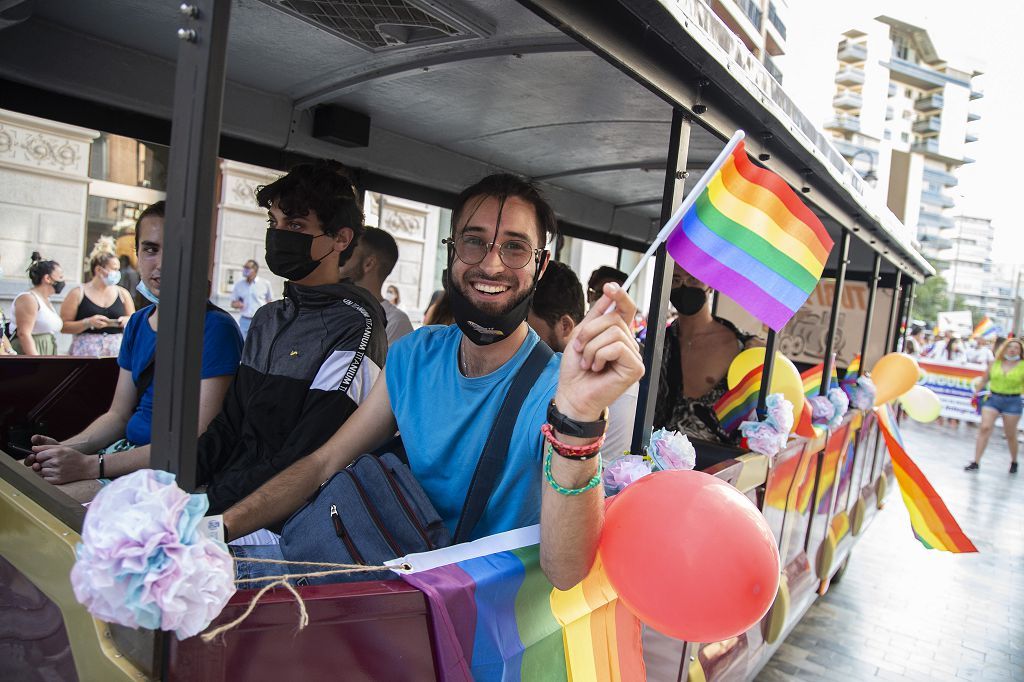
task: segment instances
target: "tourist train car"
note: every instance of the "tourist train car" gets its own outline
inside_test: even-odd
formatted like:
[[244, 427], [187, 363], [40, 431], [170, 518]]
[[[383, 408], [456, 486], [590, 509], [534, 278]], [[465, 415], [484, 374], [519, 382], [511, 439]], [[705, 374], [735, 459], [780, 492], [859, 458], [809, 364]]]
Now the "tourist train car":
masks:
[[[775, 79], [704, 2], [697, 0], [396, 0], [384, 4], [352, 0], [16, 0], [0, 5], [0, 108], [30, 122], [45, 119], [170, 146], [167, 226], [156, 378], [152, 466], [173, 471], [185, 487], [195, 478], [196, 423], [185, 414], [197, 391], [203, 301], [217, 196], [216, 157], [278, 169], [310, 157], [334, 157], [353, 169], [360, 189], [449, 207], [458, 189], [499, 168], [539, 180], [557, 212], [562, 234], [641, 253], [734, 130], [745, 129], [750, 153], [799, 191], [834, 240], [820, 300], [810, 300], [789, 334], [769, 335], [768, 346], [794, 349], [804, 367], [831, 358], [841, 337], [840, 368], [858, 351], [864, 368], [895, 347], [917, 283], [932, 273], [907, 232], [827, 139], [799, 112]], [[247, 679], [434, 679], [435, 667], [424, 595], [404, 583], [372, 581], [300, 588], [310, 613], [310, 627], [295, 634], [295, 605], [290, 595], [271, 593], [245, 622], [214, 645], [96, 622], [74, 599], [68, 577], [85, 511], [18, 463], [32, 431], [65, 438], [102, 410], [116, 373], [112, 360], [0, 357], [3, 394], [0, 416], [0, 599], [5, 647], [0, 676], [6, 679]], [[783, 574], [777, 598], [762, 622], [727, 642], [687, 644], [647, 630], [645, 652], [649, 679], [731, 680], [753, 677], [817, 597], [833, 583], [891, 487], [891, 468], [872, 415], [852, 410], [839, 427], [814, 439], [796, 438], [774, 458], [698, 442], [698, 467], [733, 484], [761, 509], [779, 544]], [[662, 247], [653, 263], [645, 362], [633, 442], [635, 452], [650, 434], [672, 264]], [[0, 202], [16, 202], [16, 186], [4, 180], [15, 155], [36, 154], [39, 166], [81, 151], [10, 127], [0, 130]], [[248, 603], [251, 593], [240, 591], [217, 622], [235, 617]], [[844, 302], [855, 284], [867, 295], [858, 318]]]

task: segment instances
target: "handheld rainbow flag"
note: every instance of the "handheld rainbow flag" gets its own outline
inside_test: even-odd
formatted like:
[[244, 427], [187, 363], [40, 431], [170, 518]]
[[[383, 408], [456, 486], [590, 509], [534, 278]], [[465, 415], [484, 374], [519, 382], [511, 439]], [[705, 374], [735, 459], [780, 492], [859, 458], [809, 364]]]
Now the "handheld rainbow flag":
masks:
[[806, 397], [803, 400], [803, 401], [794, 431], [799, 436], [810, 438], [816, 437], [817, 432], [813, 423], [811, 407]]
[[730, 297], [750, 313], [776, 331], [780, 331], [807, 299], [819, 281], [833, 243], [821, 222], [784, 180], [774, 173], [751, 162], [745, 150], [743, 130], [738, 130], [664, 226], [623, 285], [627, 290], [648, 260], [663, 242], [674, 260], [699, 280]]
[[404, 557], [388, 564], [408, 563], [415, 572], [401, 574], [403, 579], [424, 592], [430, 606], [439, 678], [443, 681], [539, 681], [587, 680], [611, 682], [645, 679], [640, 621], [623, 605], [608, 582], [599, 560], [580, 584], [565, 592], [553, 588], [539, 567], [539, 526], [531, 526], [448, 548]]
[[984, 337], [997, 335], [998, 331], [997, 327], [989, 317], [986, 314], [975, 327], [970, 338], [984, 338]]
[[756, 419], [756, 409], [762, 374], [763, 365], [759, 365], [748, 373], [738, 384], [727, 392], [714, 404], [713, 408], [723, 429], [727, 433], [733, 433], [743, 421]]
[[[802, 372], [801, 376], [803, 384], [804, 395], [809, 398], [819, 395], [824, 367], [824, 361]], [[837, 370], [836, 370], [834, 357], [833, 356], [830, 386], [831, 389], [839, 386]]]
[[892, 460], [894, 473], [900, 488], [901, 495], [908, 510], [914, 535], [926, 548], [957, 553], [969, 553], [978, 551], [962, 530], [936, 491], [906, 452], [895, 418], [889, 406], [885, 405], [875, 409], [878, 417], [878, 422]]
[[857, 353], [851, 361], [848, 367], [844, 376], [846, 377], [853, 378], [857, 373], [860, 369], [861, 363], [861, 355]]

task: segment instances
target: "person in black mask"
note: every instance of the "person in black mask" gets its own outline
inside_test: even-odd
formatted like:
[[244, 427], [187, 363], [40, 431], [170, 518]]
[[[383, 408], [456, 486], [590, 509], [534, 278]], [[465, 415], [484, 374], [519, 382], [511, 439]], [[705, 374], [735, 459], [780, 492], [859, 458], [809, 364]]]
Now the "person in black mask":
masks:
[[745, 348], [763, 345], [755, 336], [743, 333], [730, 322], [711, 314], [710, 288], [690, 275], [677, 264], [673, 273], [670, 300], [679, 317], [667, 328], [653, 427], [678, 430], [691, 437], [730, 444], [739, 438], [725, 433], [718, 422], [713, 406], [728, 389], [726, 376], [733, 359]]
[[387, 347], [385, 315], [374, 295], [348, 280], [341, 281], [339, 266], [349, 259], [363, 230], [363, 213], [355, 190], [341, 163], [322, 160], [296, 166], [286, 176], [257, 190], [256, 201], [268, 214], [265, 261], [272, 272], [286, 279], [283, 298], [256, 309], [244, 345], [240, 367], [220, 413], [200, 438], [198, 449], [198, 484], [205, 485], [212, 513], [219, 513], [253, 491], [276, 473], [316, 449], [358, 408], [384, 366]]
[[[458, 195], [453, 210], [445, 281], [455, 325], [424, 326], [402, 337], [390, 348], [385, 372], [355, 414], [319, 450], [299, 461], [222, 515], [228, 540], [286, 519], [328, 478], [362, 454], [383, 445], [399, 429], [411, 469], [449, 530], [456, 530], [484, 444], [518, 371], [532, 355], [541, 370], [517, 412], [516, 424], [502, 465], [478, 520], [466, 535], [470, 539], [541, 523], [541, 564], [552, 583], [564, 589], [578, 582], [592, 565], [603, 518], [603, 499], [595, 480], [600, 458], [579, 459], [563, 446], [600, 448], [598, 441], [608, 425], [607, 408], [643, 375], [643, 363], [629, 328], [637, 307], [622, 288], [611, 283], [569, 339], [563, 354], [545, 358], [545, 349], [526, 321], [535, 287], [549, 260], [545, 247], [556, 226], [554, 213], [533, 184], [514, 175], [498, 174], [483, 179]], [[562, 450], [545, 449], [542, 425], [549, 422]], [[614, 314], [604, 314], [614, 302]], [[273, 559], [268, 550], [260, 557]]]

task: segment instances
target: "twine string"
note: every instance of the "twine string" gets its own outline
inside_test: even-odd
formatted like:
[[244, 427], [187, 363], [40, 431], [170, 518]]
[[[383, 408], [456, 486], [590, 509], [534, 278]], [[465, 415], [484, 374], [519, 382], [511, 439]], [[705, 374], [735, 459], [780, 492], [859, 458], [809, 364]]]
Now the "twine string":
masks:
[[371, 572], [385, 570], [412, 571], [412, 566], [406, 563], [395, 566], [351, 564], [343, 564], [324, 562], [290, 561], [292, 560], [235, 557], [236, 561], [312, 567], [324, 567], [328, 570], [299, 573], [293, 573], [252, 578], [237, 578], [233, 581], [239, 585], [256, 582], [271, 581], [256, 593], [243, 613], [231, 622], [223, 624], [201, 635], [202, 642], [208, 643], [241, 624], [251, 615], [261, 598], [271, 589], [282, 587], [290, 592], [297, 604], [299, 610], [298, 631], [304, 629], [309, 623], [308, 611], [302, 597], [289, 581], [302, 578], [309, 578], [361, 572]]

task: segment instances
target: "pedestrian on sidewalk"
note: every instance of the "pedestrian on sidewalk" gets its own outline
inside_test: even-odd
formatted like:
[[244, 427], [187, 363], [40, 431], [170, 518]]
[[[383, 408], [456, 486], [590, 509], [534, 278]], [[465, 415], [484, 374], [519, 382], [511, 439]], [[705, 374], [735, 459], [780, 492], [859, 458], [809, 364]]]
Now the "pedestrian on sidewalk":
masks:
[[1024, 394], [1024, 364], [1021, 360], [1024, 355], [1024, 344], [1019, 338], [1011, 338], [1004, 342], [999, 348], [985, 375], [974, 386], [976, 396], [987, 384], [990, 393], [982, 405], [982, 419], [977, 439], [974, 461], [965, 467], [965, 471], [976, 471], [995, 425], [996, 418], [1002, 414], [1004, 429], [1011, 457], [1009, 472], [1013, 474], [1017, 473], [1017, 462], [1018, 450], [1017, 429], [1022, 413], [1022, 394]]

